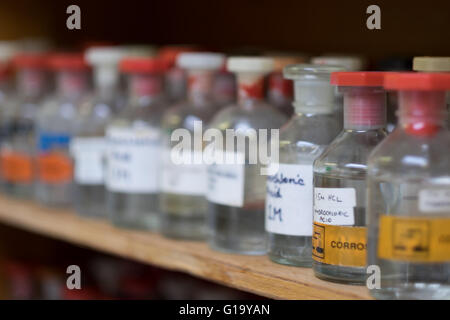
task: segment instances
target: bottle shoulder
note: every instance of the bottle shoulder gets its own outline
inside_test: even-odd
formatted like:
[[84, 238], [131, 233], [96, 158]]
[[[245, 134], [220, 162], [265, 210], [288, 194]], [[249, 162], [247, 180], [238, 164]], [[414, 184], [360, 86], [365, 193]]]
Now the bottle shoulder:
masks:
[[205, 129], [209, 124], [214, 115], [216, 114], [219, 108], [219, 106], [213, 103], [201, 105], [195, 105], [186, 101], [172, 105], [163, 113], [162, 120], [162, 126], [169, 129], [184, 128], [191, 130], [193, 130], [195, 121], [196, 122], [201, 120], [203, 129]]
[[409, 177], [422, 176], [445, 176], [450, 177], [450, 132], [447, 130], [443, 130], [432, 136], [414, 136], [407, 133], [400, 128], [397, 128], [379, 145], [372, 152], [368, 160], [369, 175], [380, 175], [384, 174]]
[[363, 131], [343, 130], [330, 144], [317, 159], [314, 166], [316, 172], [320, 173], [341, 172], [348, 172], [354, 174], [360, 174], [364, 175], [367, 169], [367, 162], [370, 154], [378, 144], [386, 138], [387, 134], [383, 128], [378, 130]]

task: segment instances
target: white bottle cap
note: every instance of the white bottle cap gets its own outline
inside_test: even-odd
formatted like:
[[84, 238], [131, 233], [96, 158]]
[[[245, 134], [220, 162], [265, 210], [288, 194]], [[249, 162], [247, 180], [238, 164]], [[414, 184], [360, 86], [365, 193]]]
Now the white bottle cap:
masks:
[[270, 58], [258, 57], [229, 57], [227, 63], [227, 67], [228, 71], [232, 72], [243, 73], [271, 73], [274, 69], [274, 60]]
[[0, 62], [7, 62], [12, 59], [12, 58], [19, 50], [19, 44], [13, 41], [0, 41]]
[[126, 54], [126, 50], [122, 48], [118, 47], [95, 47], [87, 49], [85, 54], [85, 58], [88, 63], [89, 64], [95, 67], [98, 65], [112, 65], [117, 66], [120, 61]]
[[365, 62], [363, 58], [356, 56], [321, 56], [317, 57], [313, 57], [311, 60], [311, 64], [322, 65], [334, 65], [344, 67], [348, 71], [359, 71], [363, 70], [365, 66]]
[[224, 65], [225, 57], [223, 54], [215, 53], [185, 52], [187, 53], [181, 53], [177, 58], [177, 63], [178, 67], [185, 69], [210, 70], [216, 70], [220, 69]]
[[450, 72], [450, 57], [414, 57], [413, 64], [413, 70], [417, 71], [426, 72]]

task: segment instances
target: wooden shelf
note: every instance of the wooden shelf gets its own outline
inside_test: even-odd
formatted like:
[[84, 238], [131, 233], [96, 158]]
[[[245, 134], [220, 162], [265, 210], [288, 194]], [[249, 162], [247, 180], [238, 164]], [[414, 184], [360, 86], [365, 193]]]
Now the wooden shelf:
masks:
[[200, 242], [170, 240], [152, 232], [141, 232], [119, 229], [112, 226], [106, 221], [88, 219], [79, 217], [69, 210], [50, 209], [41, 207], [36, 204], [0, 196], [0, 223], [12, 226], [67, 242], [164, 268], [183, 272], [266, 297], [278, 299], [368, 299], [369, 295], [365, 287], [343, 285], [322, 281], [314, 277], [311, 269], [290, 267], [279, 265], [272, 262], [265, 256], [247, 256], [227, 254], [213, 251], [204, 243]]

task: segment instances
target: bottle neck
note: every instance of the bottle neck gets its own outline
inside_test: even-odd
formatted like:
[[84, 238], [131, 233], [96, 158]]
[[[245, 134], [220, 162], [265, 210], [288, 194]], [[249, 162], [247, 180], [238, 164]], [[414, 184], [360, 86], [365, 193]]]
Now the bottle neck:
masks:
[[45, 91], [46, 83], [46, 72], [41, 69], [24, 69], [19, 71], [18, 76], [18, 81], [17, 86], [19, 91], [21, 95], [29, 97], [39, 96]]
[[194, 105], [200, 105], [212, 100], [212, 95], [214, 80], [214, 72], [207, 70], [189, 70], [187, 74], [187, 80], [188, 86], [187, 90], [188, 94], [188, 100]]
[[129, 94], [131, 99], [154, 99], [160, 97], [163, 93], [163, 85], [161, 76], [154, 74], [134, 74], [129, 76], [128, 82]]
[[107, 98], [111, 96], [115, 96], [119, 90], [120, 83], [120, 79], [119, 74], [116, 67], [110, 66], [99, 66], [94, 69], [94, 74], [93, 79], [94, 81], [94, 85], [99, 96]]
[[294, 81], [294, 100], [293, 105], [297, 114], [332, 114], [335, 109], [334, 105], [335, 101], [335, 89], [329, 84], [329, 75], [328, 77], [308, 79], [299, 79]]
[[241, 106], [246, 106], [250, 104], [264, 100], [264, 75], [257, 73], [242, 73], [237, 75], [238, 91], [238, 104]]
[[60, 95], [69, 98], [75, 98], [80, 96], [86, 91], [87, 87], [87, 73], [80, 71], [60, 71], [57, 76], [57, 89]]
[[356, 130], [361, 131], [375, 130], [386, 127], [386, 94], [384, 90], [376, 88], [362, 87], [357, 87], [353, 88], [347, 88], [344, 92], [344, 129]]
[[399, 123], [402, 129], [409, 134], [419, 136], [432, 136], [441, 130], [445, 129], [445, 122], [447, 118], [446, 103], [446, 91], [400, 91], [398, 95], [399, 107], [398, 113]]

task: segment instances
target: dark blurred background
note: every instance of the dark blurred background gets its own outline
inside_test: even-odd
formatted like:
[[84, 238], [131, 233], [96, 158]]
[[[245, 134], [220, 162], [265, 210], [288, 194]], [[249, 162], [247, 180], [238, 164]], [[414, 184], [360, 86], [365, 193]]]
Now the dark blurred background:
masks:
[[[266, 50], [288, 50], [305, 52], [310, 54], [335, 53], [350, 53], [363, 54], [373, 59], [396, 55], [450, 55], [450, 0], [444, 0], [383, 0], [379, 1], [353, 0], [276, 0], [145, 0], [109, 1], [65, 0], [43, 1], [21, 0], [9, 1], [3, 0], [0, 4], [0, 38], [6, 39], [21, 37], [50, 37], [58, 46], [71, 46], [88, 41], [108, 41], [132, 43], [169, 44], [198, 44], [218, 49], [229, 49], [239, 47], [258, 48]], [[80, 5], [82, 13], [82, 30], [72, 32], [66, 28], [66, 7], [72, 4]], [[374, 3], [381, 7], [382, 29], [371, 31], [366, 28], [366, 7]]]

